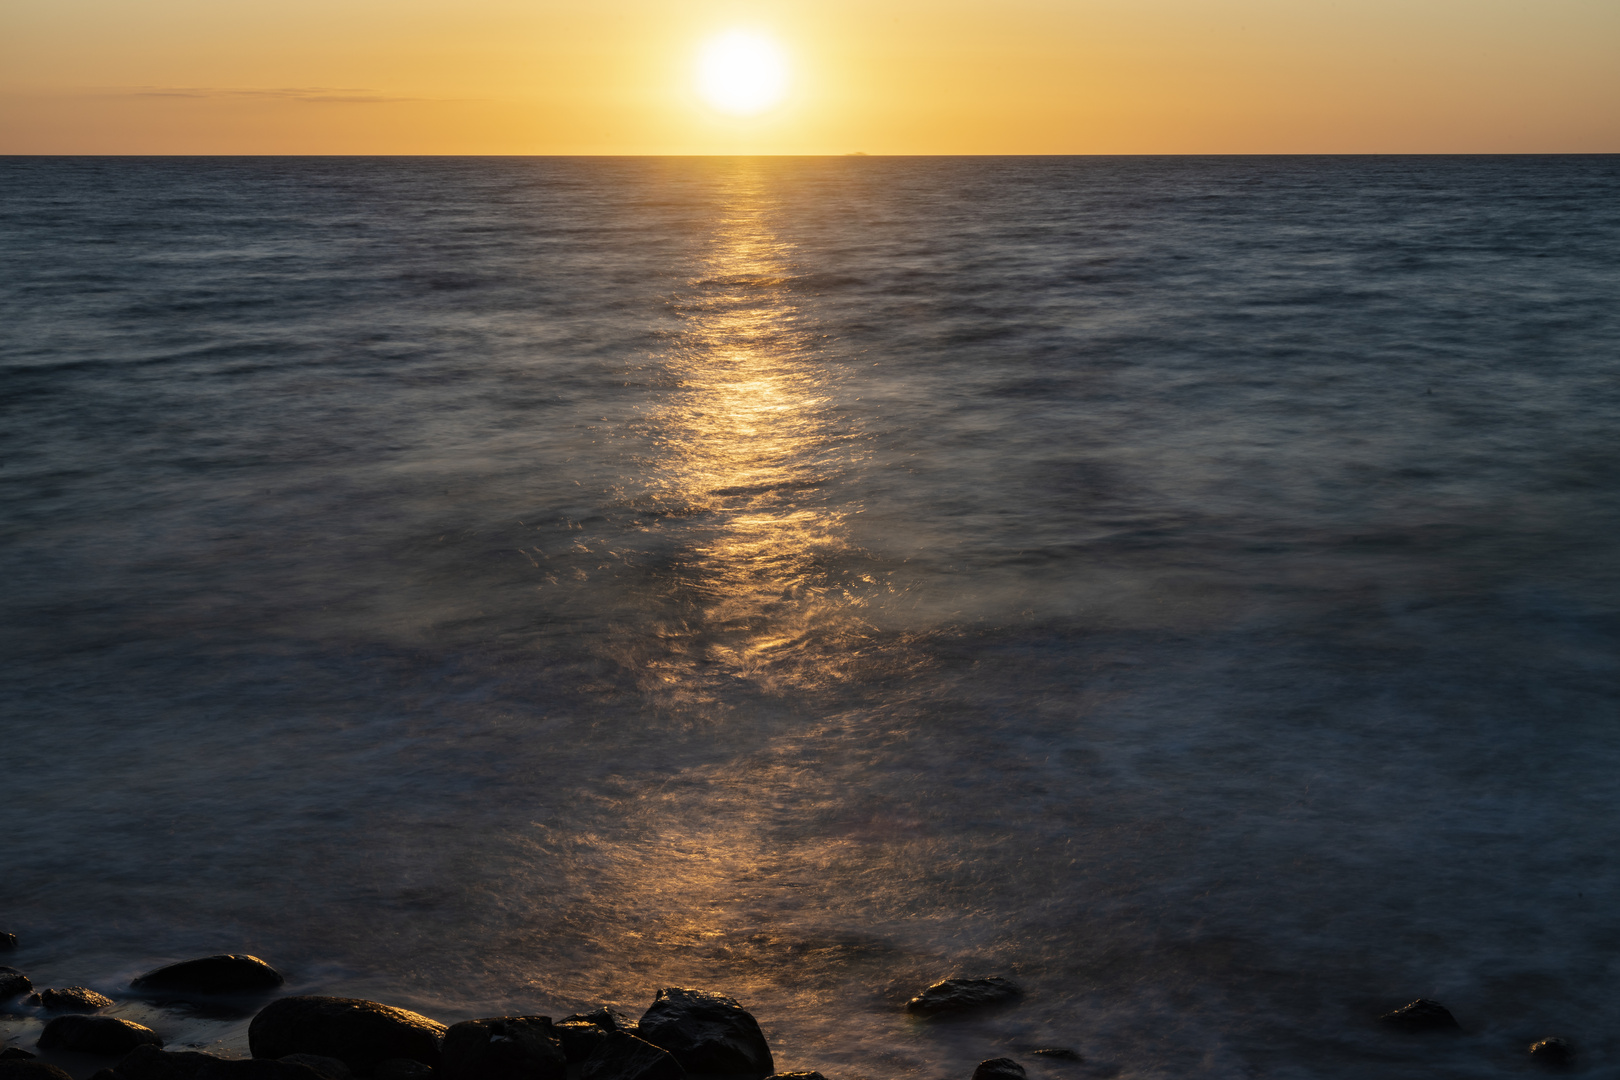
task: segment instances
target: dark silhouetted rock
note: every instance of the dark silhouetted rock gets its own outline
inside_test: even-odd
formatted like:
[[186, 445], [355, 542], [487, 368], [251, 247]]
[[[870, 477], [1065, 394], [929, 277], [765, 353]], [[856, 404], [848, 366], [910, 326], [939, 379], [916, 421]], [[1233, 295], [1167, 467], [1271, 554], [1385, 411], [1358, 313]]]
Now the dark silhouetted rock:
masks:
[[50, 1012], [90, 1012], [113, 1005], [113, 1000], [97, 992], [84, 987], [73, 986], [62, 988], [48, 988], [31, 995], [27, 1000], [29, 1004], [42, 1007]]
[[163, 1046], [163, 1042], [155, 1032], [140, 1024], [112, 1017], [100, 1016], [66, 1015], [55, 1018], [46, 1025], [38, 1040], [38, 1045], [44, 1049], [57, 1049], [99, 1056], [123, 1056], [141, 1045]]
[[0, 1061], [0, 1080], [74, 1080], [68, 1073], [59, 1067], [42, 1062], [29, 1060], [6, 1059]]
[[332, 1057], [303, 1053], [295, 1053], [277, 1059], [283, 1062], [308, 1067], [328, 1080], [352, 1080], [353, 1073], [342, 1060]]
[[982, 1061], [976, 1068], [972, 1076], [972, 1080], [1025, 1080], [1026, 1070], [1014, 1060], [1007, 1058], [996, 1058]]
[[592, 1022], [580, 1020], [571, 1020], [555, 1024], [553, 1030], [562, 1047], [567, 1061], [571, 1064], [581, 1063], [586, 1060], [593, 1054], [608, 1031]]
[[968, 1012], [1010, 1004], [1023, 996], [1021, 989], [1000, 976], [970, 979], [954, 978], [936, 983], [908, 1001], [906, 1008], [908, 1012], [924, 1016], [948, 1015]]
[[1041, 1047], [1029, 1051], [1030, 1055], [1053, 1060], [1079, 1062], [1084, 1060], [1082, 1055], [1070, 1048], [1062, 1047]]
[[564, 1018], [563, 1023], [567, 1023], [579, 1021], [591, 1023], [607, 1031], [624, 1031], [635, 1035], [637, 1028], [637, 1023], [633, 1018], [616, 1010], [603, 1007], [584, 1014], [574, 1014]]
[[35, 1058], [35, 1055], [18, 1047], [12, 1046], [8, 1046], [0, 1050], [0, 1061], [13, 1060], [30, 1060]]
[[123, 1080], [123, 1076], [111, 1068], [102, 1068], [91, 1074], [88, 1080]]
[[581, 1068], [580, 1080], [682, 1080], [684, 1073], [674, 1057], [665, 1050], [629, 1033], [621, 1031], [609, 1031], [592, 1056]]
[[249, 955], [223, 954], [176, 963], [149, 972], [135, 979], [131, 985], [135, 988], [149, 992], [188, 992], [210, 994], [236, 994], [271, 991], [285, 984], [283, 976], [263, 960]]
[[444, 1039], [437, 1073], [443, 1080], [566, 1080], [567, 1059], [549, 1018], [541, 1016], [474, 1019], [449, 1027]]
[[167, 1051], [148, 1043], [133, 1049], [115, 1067], [116, 1073], [124, 1080], [193, 1080], [205, 1065], [222, 1060], [214, 1055], [193, 1051]]
[[1437, 1002], [1427, 999], [1418, 999], [1379, 1018], [1383, 1023], [1404, 1031], [1415, 1032], [1442, 1030], [1460, 1030], [1459, 1026], [1450, 1012]]
[[408, 1058], [436, 1068], [440, 1055], [440, 1042], [446, 1030], [444, 1025], [416, 1013], [366, 1000], [318, 996], [280, 998], [260, 1011], [249, 1025], [249, 1046], [254, 1057], [276, 1059], [300, 1053], [339, 1058], [357, 1074], [368, 1074], [382, 1061], [391, 1058]]
[[8, 967], [0, 967], [0, 1000], [6, 1000], [30, 992], [32, 988], [32, 984], [26, 975], [16, 969]]
[[1553, 1036], [1537, 1041], [1527, 1049], [1533, 1059], [1546, 1064], [1560, 1066], [1569, 1064], [1573, 1058], [1573, 1050], [1569, 1043], [1561, 1037]]
[[776, 1073], [765, 1080], [827, 1080], [819, 1071], [798, 1071], [794, 1072]]
[[255, 1058], [251, 1059], [216, 1059], [205, 1064], [196, 1074], [196, 1080], [324, 1080], [323, 1074], [301, 1063], [284, 1059]]
[[6, 951], [15, 950], [18, 946], [19, 942], [15, 934], [4, 932], [0, 932], [0, 951]]
[[756, 1020], [733, 999], [727, 996], [689, 988], [665, 988], [658, 991], [654, 1001], [638, 1023], [638, 1037], [668, 1051], [686, 1072], [764, 1077], [775, 1072], [773, 1057]]
[[420, 1062], [403, 1058], [392, 1058], [380, 1062], [373, 1073], [374, 1080], [432, 1080], [435, 1074], [433, 1069]]

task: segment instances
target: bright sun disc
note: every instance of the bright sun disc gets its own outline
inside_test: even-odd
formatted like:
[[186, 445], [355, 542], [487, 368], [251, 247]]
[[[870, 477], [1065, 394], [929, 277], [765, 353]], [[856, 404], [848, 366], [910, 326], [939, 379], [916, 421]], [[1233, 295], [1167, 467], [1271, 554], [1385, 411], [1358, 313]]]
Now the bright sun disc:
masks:
[[715, 109], [736, 115], [753, 115], [767, 110], [783, 98], [787, 84], [787, 66], [782, 53], [772, 41], [760, 35], [734, 30], [706, 44], [700, 55], [697, 70], [697, 86], [701, 97]]

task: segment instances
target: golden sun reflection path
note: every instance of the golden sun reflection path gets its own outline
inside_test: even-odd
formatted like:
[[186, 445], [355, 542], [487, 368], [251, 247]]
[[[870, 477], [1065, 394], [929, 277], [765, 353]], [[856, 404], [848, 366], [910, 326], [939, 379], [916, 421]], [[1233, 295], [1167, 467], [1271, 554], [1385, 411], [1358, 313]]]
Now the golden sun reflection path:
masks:
[[675, 615], [654, 629], [664, 644], [651, 661], [651, 677], [669, 690], [690, 682], [697, 669], [745, 677], [767, 688], [808, 687], [836, 679], [842, 666], [858, 658], [866, 628], [859, 615], [877, 584], [848, 538], [845, 521], [860, 508], [840, 501], [835, 489], [860, 457], [859, 440], [839, 417], [836, 376], [823, 361], [825, 338], [798, 302], [794, 245], [778, 236], [771, 223], [781, 208], [760, 175], [741, 164], [722, 189], [723, 207], [700, 261], [674, 305], [683, 325], [665, 356], [672, 389], [651, 405], [644, 426], [656, 451], [646, 466], [644, 498], [680, 519], [684, 546], [667, 576]]

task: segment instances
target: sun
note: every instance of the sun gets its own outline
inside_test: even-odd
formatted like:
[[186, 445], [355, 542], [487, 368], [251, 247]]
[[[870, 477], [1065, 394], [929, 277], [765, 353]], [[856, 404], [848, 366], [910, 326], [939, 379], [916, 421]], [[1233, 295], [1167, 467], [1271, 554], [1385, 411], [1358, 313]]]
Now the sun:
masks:
[[702, 49], [699, 55], [696, 74], [698, 91], [703, 100], [719, 111], [740, 116], [752, 116], [766, 111], [783, 100], [788, 84], [788, 67], [782, 51], [771, 39], [761, 34], [738, 30], [713, 38]]

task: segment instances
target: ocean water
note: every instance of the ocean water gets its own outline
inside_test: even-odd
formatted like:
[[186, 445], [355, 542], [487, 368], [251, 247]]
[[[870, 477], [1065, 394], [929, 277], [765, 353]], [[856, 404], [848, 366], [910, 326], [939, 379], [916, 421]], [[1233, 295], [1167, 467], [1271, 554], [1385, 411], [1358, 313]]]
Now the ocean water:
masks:
[[[5, 961], [45, 984], [120, 989], [158, 962], [221, 951], [252, 951], [286, 971], [293, 991], [368, 996], [447, 1020], [615, 1004], [637, 1013], [666, 984], [724, 990], [756, 1012], [784, 1069], [819, 1069], [835, 1080], [964, 1080], [979, 1059], [1010, 1054], [1037, 1080], [1210, 1077], [1508, 1077], [1526, 1074], [1528, 1042], [1559, 1033], [1577, 1047], [1577, 1075], [1612, 1075], [1620, 1056], [1620, 157], [1364, 158], [565, 159], [0, 159], [0, 790], [0, 925], [23, 939]], [[1026, 987], [1021, 1006], [957, 1024], [916, 1023], [898, 1006], [937, 977], [995, 973]], [[116, 1009], [184, 1045], [245, 1053], [245, 1024], [122, 1001]], [[1443, 1001], [1466, 1031], [1453, 1039], [1398, 1036], [1373, 1018], [1419, 995]], [[31, 1047], [41, 1019], [23, 1009], [0, 1019], [0, 1037]], [[1027, 1056], [1037, 1046], [1072, 1047], [1081, 1064]]]

